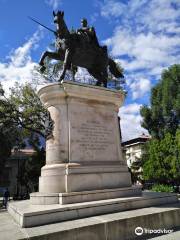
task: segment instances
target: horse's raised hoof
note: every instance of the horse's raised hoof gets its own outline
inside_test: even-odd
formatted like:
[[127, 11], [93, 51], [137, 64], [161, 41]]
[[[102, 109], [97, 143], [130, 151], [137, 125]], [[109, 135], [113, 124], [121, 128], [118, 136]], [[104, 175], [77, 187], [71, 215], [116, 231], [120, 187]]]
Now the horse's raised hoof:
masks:
[[40, 69], [40, 72], [43, 73], [46, 69], [45, 65], [44, 67], [43, 65]]

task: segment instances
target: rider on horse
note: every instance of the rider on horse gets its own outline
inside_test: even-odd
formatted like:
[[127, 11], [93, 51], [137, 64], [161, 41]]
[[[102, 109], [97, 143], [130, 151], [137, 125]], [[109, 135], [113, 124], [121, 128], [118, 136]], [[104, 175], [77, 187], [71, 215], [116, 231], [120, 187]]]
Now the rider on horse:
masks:
[[63, 66], [59, 81], [61, 81], [64, 79], [67, 69], [70, 69], [71, 66], [74, 66], [86, 68], [89, 73], [97, 80], [96, 85], [99, 86], [104, 85], [102, 86], [107, 87], [108, 73], [108, 66], [110, 71], [116, 78], [123, 77], [122, 72], [118, 69], [117, 65], [108, 55], [106, 46], [100, 46], [97, 38], [95, 30], [93, 27], [89, 27], [86, 19], [81, 20], [82, 28], [74, 32], [70, 32], [68, 29], [66, 24], [64, 20], [64, 11], [58, 11], [57, 13], [53, 12], [54, 20], [55, 25], [56, 23], [56, 43], [57, 51], [53, 52], [48, 51], [44, 52], [41, 58], [39, 63], [41, 67], [40, 71], [41, 69], [43, 72], [46, 68], [44, 61], [46, 57], [58, 60], [63, 61]]
[[107, 51], [107, 46], [100, 46], [94, 27], [89, 27], [87, 21], [87, 20], [88, 19], [84, 18], [82, 19], [81, 20], [81, 28], [77, 30], [77, 34], [83, 34], [86, 38], [88, 42], [89, 43], [93, 46], [97, 47], [105, 51], [106, 53]]
[[95, 46], [100, 47], [96, 34], [94, 27], [89, 27], [87, 24], [87, 19], [83, 18], [81, 21], [81, 28], [77, 30], [78, 35], [79, 34], [83, 34], [86, 35], [89, 42], [90, 43], [94, 44]]

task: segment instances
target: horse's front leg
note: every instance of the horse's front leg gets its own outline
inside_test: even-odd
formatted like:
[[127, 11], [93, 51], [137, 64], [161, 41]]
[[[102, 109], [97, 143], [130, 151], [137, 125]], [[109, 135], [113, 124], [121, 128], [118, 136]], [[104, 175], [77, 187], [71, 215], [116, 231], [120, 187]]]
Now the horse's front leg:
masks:
[[65, 54], [64, 63], [63, 64], [63, 68], [59, 81], [62, 81], [64, 79], [66, 71], [70, 65], [71, 64], [71, 60], [72, 56], [70, 49], [66, 49]]
[[43, 71], [47, 68], [44, 66], [44, 62], [45, 58], [50, 54], [48, 53], [50, 52], [47, 51], [43, 52], [43, 53], [40, 59], [39, 64], [41, 66], [40, 71], [43, 72], [45, 72]]
[[44, 71], [46, 68], [44, 64], [44, 61], [46, 57], [48, 57], [52, 59], [61, 60], [60, 58], [60, 54], [59, 54], [55, 52], [51, 52], [47, 51], [43, 53], [39, 62], [40, 67], [41, 65], [40, 71], [43, 72], [44, 72]]

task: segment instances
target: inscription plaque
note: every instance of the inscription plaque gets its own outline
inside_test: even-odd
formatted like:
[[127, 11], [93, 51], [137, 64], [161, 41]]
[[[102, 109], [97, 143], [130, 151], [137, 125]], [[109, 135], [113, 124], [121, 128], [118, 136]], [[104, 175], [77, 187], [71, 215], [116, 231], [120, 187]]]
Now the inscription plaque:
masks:
[[102, 126], [102, 125], [100, 122], [96, 121], [88, 121], [86, 122], [81, 124], [80, 128], [76, 128], [79, 133], [79, 139], [76, 141], [78, 142], [80, 146], [84, 147], [85, 150], [93, 150], [104, 151], [110, 145], [114, 143], [112, 140], [109, 140], [109, 135], [112, 134], [112, 129], [108, 129], [106, 126]]
[[[105, 119], [102, 114], [98, 114], [93, 112], [92, 114], [88, 113], [87, 116], [83, 115], [80, 115], [81, 117], [78, 122], [71, 122], [71, 128], [70, 132], [71, 144], [70, 148], [71, 150], [71, 154], [70, 159], [77, 161], [109, 161], [113, 160], [114, 162], [117, 158], [116, 137], [114, 122], [114, 116], [112, 115], [107, 116], [107, 114]], [[92, 115], [96, 119], [96, 120], [92, 119]]]

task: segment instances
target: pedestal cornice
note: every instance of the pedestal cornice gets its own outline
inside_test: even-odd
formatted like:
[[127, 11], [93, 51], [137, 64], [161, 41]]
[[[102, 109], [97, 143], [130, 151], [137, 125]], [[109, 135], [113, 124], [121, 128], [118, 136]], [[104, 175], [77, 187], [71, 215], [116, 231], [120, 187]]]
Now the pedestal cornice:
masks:
[[113, 104], [117, 106], [115, 107], [121, 107], [123, 103], [125, 97], [125, 93], [122, 91], [117, 90], [113, 90], [101, 87], [83, 84], [73, 82], [69, 81], [65, 81], [62, 83], [57, 83], [49, 84], [41, 88], [38, 92], [38, 94], [45, 107], [48, 107], [52, 105], [56, 104], [56, 102], [61, 100], [61, 102], [65, 101], [66, 98], [80, 99], [86, 101], [95, 101], [96, 103], [100, 102], [104, 102], [107, 104]]

